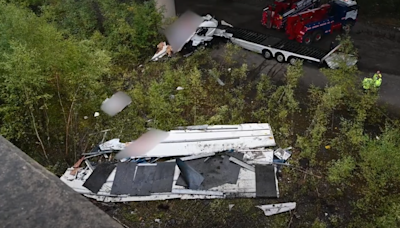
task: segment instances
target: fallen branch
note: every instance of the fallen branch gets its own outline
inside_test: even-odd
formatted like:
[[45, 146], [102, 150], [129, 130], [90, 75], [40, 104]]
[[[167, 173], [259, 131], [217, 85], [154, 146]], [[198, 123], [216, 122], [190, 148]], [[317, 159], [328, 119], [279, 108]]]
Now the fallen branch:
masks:
[[120, 224], [126, 228], [130, 228], [130, 227], [123, 223], [118, 219], [114, 216], [112, 218]]

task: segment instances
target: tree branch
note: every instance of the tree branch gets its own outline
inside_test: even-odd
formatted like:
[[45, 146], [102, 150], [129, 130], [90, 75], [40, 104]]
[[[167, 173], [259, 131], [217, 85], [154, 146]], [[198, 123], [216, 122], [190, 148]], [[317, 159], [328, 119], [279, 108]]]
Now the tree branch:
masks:
[[[49, 159], [45, 148], [40, 136], [36, 125], [36, 121], [32, 110], [32, 107], [29, 103], [30, 115], [32, 120], [33, 126], [36, 136], [39, 141], [40, 145], [41, 145], [42, 149], [44, 155], [48, 162], [49, 160]], [[29, 97], [26, 89], [24, 86], [24, 88], [25, 95], [28, 101]]]
[[69, 137], [69, 128], [72, 117], [72, 113], [73, 107], [74, 106], [76, 97], [79, 90], [79, 87], [78, 87], [75, 92], [70, 108], [66, 125], [66, 129], [65, 146], [65, 155], [68, 155], [68, 151], [69, 147], [68, 143]]

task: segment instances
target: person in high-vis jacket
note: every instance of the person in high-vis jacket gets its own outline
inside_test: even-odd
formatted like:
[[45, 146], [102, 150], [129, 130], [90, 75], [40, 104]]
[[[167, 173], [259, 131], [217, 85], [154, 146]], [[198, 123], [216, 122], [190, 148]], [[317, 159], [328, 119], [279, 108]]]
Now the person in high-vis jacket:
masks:
[[374, 75], [373, 77], [374, 85], [377, 89], [378, 88], [381, 86], [382, 82], [382, 76], [380, 72], [381, 71], [377, 71]]
[[369, 90], [371, 87], [372, 86], [374, 85], [374, 80], [371, 78], [364, 78], [364, 81], [363, 79], [362, 83], [364, 90]]

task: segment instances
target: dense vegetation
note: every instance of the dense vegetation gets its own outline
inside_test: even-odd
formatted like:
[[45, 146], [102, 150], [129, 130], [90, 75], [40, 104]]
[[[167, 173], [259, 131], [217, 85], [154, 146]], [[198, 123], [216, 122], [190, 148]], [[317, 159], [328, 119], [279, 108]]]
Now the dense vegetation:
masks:
[[[323, 70], [330, 83], [324, 88], [299, 89], [298, 82], [303, 74], [301, 61], [297, 66], [289, 66], [282, 83], [272, 80], [272, 72], [268, 75], [261, 74], [254, 68], [236, 60], [244, 59], [238, 47], [227, 44], [221, 57], [215, 58], [207, 51], [201, 51], [188, 58], [175, 57], [166, 62], [144, 63], [154, 52], [155, 45], [163, 39], [159, 31], [162, 19], [153, 2], [138, 3], [133, 1], [94, 0], [90, 1], [21, 0], [15, 5], [2, 0], [0, 4], [0, 105], [1, 134], [45, 166], [58, 173], [74, 163], [83, 151], [90, 149], [101, 137], [98, 132], [111, 127], [108, 137], [119, 137], [122, 141], [134, 139], [151, 127], [167, 130], [180, 125], [207, 124], [232, 124], [246, 122], [270, 122], [280, 146], [295, 146], [295, 151], [290, 163], [301, 166], [313, 175], [285, 168], [280, 184], [282, 199], [299, 203], [296, 212], [266, 218], [254, 206], [259, 200], [214, 201], [205, 203], [196, 201], [175, 201], [167, 203], [171, 209], [166, 211], [156, 208], [158, 203], [135, 203], [119, 206], [119, 219], [133, 228], [141, 222], [148, 225], [158, 217], [175, 227], [206, 226], [218, 227], [249, 226], [303, 227], [399, 227], [400, 154], [396, 151], [400, 141], [400, 133], [397, 122], [388, 118], [383, 109], [376, 105], [377, 91], [363, 92], [359, 85], [358, 68], [343, 65], [337, 70]], [[103, 114], [96, 118], [92, 114], [99, 110], [101, 102], [115, 92], [123, 90], [133, 98], [133, 104], [113, 118]], [[356, 53], [348, 36], [343, 38], [344, 52]], [[228, 202], [237, 204], [232, 211], [228, 211]], [[304, 165], [301, 161], [309, 161], [309, 165]], [[179, 85], [185, 89], [176, 90]]]

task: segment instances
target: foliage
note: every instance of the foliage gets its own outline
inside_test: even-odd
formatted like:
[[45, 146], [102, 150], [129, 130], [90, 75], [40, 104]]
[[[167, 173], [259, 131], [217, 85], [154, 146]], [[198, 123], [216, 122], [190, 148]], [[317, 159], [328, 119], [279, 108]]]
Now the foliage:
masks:
[[[327, 227], [327, 223], [360, 227], [398, 227], [400, 172], [400, 158], [396, 150], [400, 140], [400, 131], [397, 125], [389, 126], [379, 125], [385, 121], [381, 109], [377, 107], [378, 91], [362, 92], [357, 67], [348, 67], [343, 61], [339, 63], [339, 69], [322, 69], [329, 82], [325, 88], [310, 88], [305, 102], [299, 98], [298, 83], [303, 74], [302, 62], [288, 67], [282, 83], [277, 83], [270, 78], [274, 75], [261, 74], [246, 64], [238, 46], [231, 44], [226, 45], [221, 59], [214, 60], [208, 50], [197, 51], [189, 58], [173, 57], [164, 62], [142, 63], [154, 53], [153, 47], [163, 39], [160, 30], [163, 26], [161, 14], [155, 10], [154, 2], [139, 3], [134, 1], [93, 0], [89, 1], [29, 0], [18, 0], [16, 5], [0, 1], [0, 104], [1, 133], [53, 172], [64, 171], [66, 167], [76, 161], [81, 152], [86, 151], [99, 142], [101, 134], [93, 134], [105, 129], [111, 129], [106, 138], [119, 138], [123, 141], [129, 141], [138, 137], [150, 127], [167, 130], [183, 125], [206, 124], [237, 124], [245, 122], [271, 122], [278, 145], [282, 147], [290, 146], [297, 142], [297, 147], [291, 158], [294, 164], [303, 157], [311, 159], [311, 166], [305, 174], [294, 169], [284, 173], [283, 185], [287, 195], [303, 205], [294, 213], [301, 213], [305, 221], [293, 219], [294, 226]], [[211, 226], [224, 225], [233, 220], [247, 224], [251, 217], [258, 226], [287, 226], [288, 214], [279, 215], [269, 220], [256, 208], [253, 200], [240, 200], [233, 210], [249, 219], [243, 219], [228, 211], [228, 201], [214, 201], [207, 205], [210, 213], [196, 213], [199, 222], [209, 222]], [[104, 99], [117, 91], [125, 91], [132, 99], [132, 103], [113, 118], [102, 113], [99, 117], [93, 117]], [[352, 216], [330, 215], [329, 219], [320, 220], [319, 214], [331, 203]], [[171, 204], [183, 210], [177, 210], [185, 216], [181, 221], [186, 227], [192, 224], [193, 213], [186, 208], [188, 204], [173, 202]], [[341, 52], [358, 55], [349, 36], [340, 37]], [[124, 207], [125, 220], [142, 223], [142, 217]], [[157, 211], [150, 215], [141, 215], [152, 221], [157, 218], [166, 219], [170, 217], [169, 213]], [[383, 134], [377, 137], [378, 130], [370, 131], [370, 124], [383, 130]], [[211, 214], [218, 215], [218, 221], [208, 220]], [[155, 204], [142, 204], [144, 212], [153, 210], [146, 206]], [[330, 155], [323, 159], [319, 155], [322, 150]], [[299, 122], [299, 113], [306, 113], [306, 117]], [[331, 149], [323, 150], [324, 145], [331, 145]], [[195, 201], [194, 207], [204, 206]], [[314, 175], [328, 177], [318, 179]], [[255, 219], [260, 213], [263, 219]]]
[[327, 226], [325, 223], [318, 218], [317, 217], [314, 221], [314, 222], [311, 227], [314, 228], [326, 228]]
[[58, 28], [64, 30], [66, 35], [72, 35], [80, 39], [91, 39], [95, 41], [98, 46], [106, 49], [111, 53], [113, 68], [119, 72], [125, 72], [146, 59], [150, 54], [154, 53], [156, 45], [163, 39], [159, 32], [162, 26], [162, 17], [161, 13], [157, 11], [154, 1], [147, 1], [142, 4], [131, 1], [126, 1], [122, 3], [118, 1], [106, 0], [100, 1], [96, 0], [88, 1], [80, 1], [69, 0], [65, 1], [55, 1], [54, 3], [43, 6], [44, 16], [47, 20], [54, 22]]
[[299, 103], [295, 98], [295, 90], [298, 84], [299, 79], [303, 74], [302, 62], [298, 61], [295, 66], [288, 66], [288, 67], [285, 79], [286, 80], [285, 84], [276, 88], [272, 86], [268, 76], [262, 75], [257, 87], [256, 103], [257, 109], [252, 115], [260, 121], [267, 121], [274, 124], [273, 127], [277, 138], [280, 145], [285, 147], [292, 144], [293, 131], [295, 114], [299, 112]]
[[[372, 118], [376, 108], [375, 106], [378, 96], [376, 91], [363, 92], [359, 78], [359, 71], [356, 66], [346, 66], [346, 59], [339, 61], [339, 68], [334, 70], [332, 69], [321, 69], [328, 79], [328, 86], [323, 90], [316, 88], [309, 89], [310, 98], [309, 112], [313, 117], [310, 126], [304, 135], [301, 135], [297, 138], [299, 147], [302, 148], [302, 156], [315, 160], [317, 153], [323, 145], [331, 143], [338, 147], [336, 151], [344, 151], [351, 152], [352, 147], [356, 152], [358, 147], [363, 140], [364, 126], [368, 119]], [[354, 47], [349, 36], [340, 37], [341, 44], [340, 51], [349, 54], [357, 55], [357, 51]], [[329, 140], [326, 134], [330, 126], [330, 131], [334, 131], [335, 113], [341, 114], [345, 112], [346, 116], [341, 116], [341, 129], [339, 134], [333, 139]]]
[[42, 18], [38, 18], [32, 13], [9, 4], [0, 3], [0, 27], [2, 32], [0, 39], [0, 47], [3, 54], [0, 58], [0, 76], [2, 105], [0, 110], [3, 123], [1, 130], [1, 134], [21, 145], [23, 150], [32, 151], [30, 146], [21, 142], [36, 142], [42, 152], [41, 156], [49, 162], [62, 153], [67, 155], [76, 150], [79, 145], [80, 133], [79, 126], [83, 127], [87, 124], [82, 122], [83, 116], [94, 112], [96, 106], [101, 100], [105, 89], [101, 81], [102, 77], [108, 70], [109, 57], [102, 51], [95, 48], [91, 41], [78, 41], [71, 39], [64, 39], [62, 35]]
[[349, 156], [345, 156], [347, 157], [343, 157], [332, 163], [328, 170], [328, 179], [331, 183], [335, 184], [339, 184], [343, 182], [347, 181], [348, 178], [351, 177], [352, 172], [355, 168], [355, 162], [353, 158]]
[[400, 185], [400, 179], [398, 174], [400, 171], [400, 157], [397, 149], [400, 142], [400, 131], [398, 126], [388, 126], [379, 139], [370, 139], [365, 143], [360, 152], [360, 165], [361, 169], [359, 173], [363, 185], [359, 187], [359, 191], [362, 197], [356, 203], [355, 211], [359, 218], [364, 218], [363, 223], [364, 227], [398, 227], [400, 220], [398, 216], [399, 210], [399, 205], [398, 188]]

